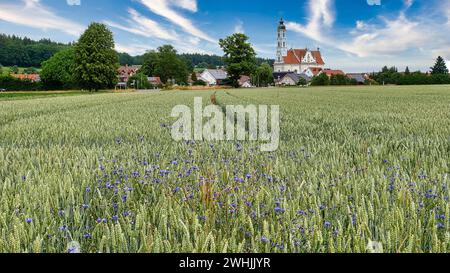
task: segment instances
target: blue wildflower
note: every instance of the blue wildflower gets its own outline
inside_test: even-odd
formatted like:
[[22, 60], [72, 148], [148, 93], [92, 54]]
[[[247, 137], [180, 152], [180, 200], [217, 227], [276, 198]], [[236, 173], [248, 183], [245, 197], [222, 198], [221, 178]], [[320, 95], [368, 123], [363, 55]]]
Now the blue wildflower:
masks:
[[285, 209], [284, 209], [280, 207], [276, 207], [275, 210], [275, 212], [281, 214], [285, 212]]

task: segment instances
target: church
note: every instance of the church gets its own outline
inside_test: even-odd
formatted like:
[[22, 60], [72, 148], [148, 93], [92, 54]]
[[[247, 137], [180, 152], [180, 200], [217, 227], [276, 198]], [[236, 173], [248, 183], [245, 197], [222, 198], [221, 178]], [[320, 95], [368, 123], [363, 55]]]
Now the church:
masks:
[[283, 74], [287, 73], [304, 74], [310, 77], [315, 76], [324, 70], [325, 63], [323, 59], [319, 47], [317, 50], [303, 49], [287, 49], [287, 38], [286, 34], [287, 28], [282, 18], [279, 23], [277, 34], [278, 36], [277, 41], [278, 39], [276, 58], [274, 65], [274, 74]]

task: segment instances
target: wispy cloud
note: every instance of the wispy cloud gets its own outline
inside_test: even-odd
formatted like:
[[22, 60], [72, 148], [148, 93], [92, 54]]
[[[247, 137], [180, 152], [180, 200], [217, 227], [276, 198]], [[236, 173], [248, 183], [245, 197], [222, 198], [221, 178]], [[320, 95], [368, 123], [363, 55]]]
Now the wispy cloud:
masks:
[[[409, 18], [406, 14], [407, 10], [415, 3], [411, 0], [404, 0], [404, 5], [403, 9], [399, 11], [398, 16], [393, 18], [379, 17], [376, 23], [368, 23], [361, 20], [357, 21], [354, 28], [345, 33], [346, 30], [339, 30], [334, 28], [334, 23], [336, 16], [333, 0], [309, 0], [309, 16], [307, 24], [303, 25], [295, 22], [291, 22], [287, 23], [288, 29], [301, 34], [304, 36], [328, 46], [333, 47], [360, 57], [401, 54], [410, 50], [419, 50], [423, 48], [430, 53], [439, 51], [443, 53], [450, 43], [450, 38], [446, 35], [442, 35], [443, 31], [450, 31], [448, 27], [442, 27], [442, 22], [428, 20], [427, 14], [422, 14], [413, 18]], [[450, 9], [450, 0], [444, 0]], [[339, 32], [339, 36], [332, 34]]]
[[104, 22], [111, 27], [115, 28], [132, 33], [138, 35], [150, 38], [152, 37], [172, 41], [178, 39], [178, 34], [173, 30], [168, 29], [163, 27], [158, 23], [142, 15], [135, 10], [130, 8], [128, 11], [129, 14], [128, 25], [124, 25], [113, 22], [109, 20], [105, 20]]
[[243, 34], [245, 33], [244, 24], [241, 20], [238, 20], [238, 21], [235, 26], [233, 32], [235, 33], [239, 33]]
[[165, 18], [174, 24], [180, 27], [186, 32], [191, 35], [212, 43], [217, 43], [217, 41], [204, 32], [194, 25], [192, 21], [178, 12], [173, 8], [178, 8], [186, 10], [193, 12], [197, 12], [197, 4], [196, 0], [139, 0], [141, 3], [154, 13]]
[[83, 31], [84, 27], [78, 23], [72, 21], [58, 15], [53, 11], [44, 5], [38, 0], [23, 0], [12, 4], [0, 3], [0, 20], [33, 28], [48, 30], [58, 30], [74, 36], [78, 36]]
[[118, 52], [125, 52], [131, 55], [139, 55], [143, 54], [149, 50], [153, 49], [148, 46], [150, 45], [145, 44], [136, 44], [138, 43], [126, 44], [116, 43], [115, 48]]

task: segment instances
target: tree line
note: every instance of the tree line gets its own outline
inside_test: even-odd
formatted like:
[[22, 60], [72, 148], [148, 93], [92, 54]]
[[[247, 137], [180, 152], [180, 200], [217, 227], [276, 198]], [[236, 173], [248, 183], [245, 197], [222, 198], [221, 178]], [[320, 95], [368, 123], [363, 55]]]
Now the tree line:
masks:
[[70, 44], [57, 43], [47, 39], [42, 39], [38, 41], [31, 40], [30, 38], [25, 37], [23, 38], [13, 35], [0, 34], [0, 64], [4, 66], [36, 67], [40, 67], [43, 61], [47, 60], [57, 52], [72, 45]]
[[[194, 68], [203, 69], [213, 69], [227, 65], [222, 56], [196, 53], [177, 53], [178, 57], [182, 59], [187, 65], [189, 70], [193, 70]], [[132, 56], [127, 53], [118, 53], [120, 65], [142, 65], [144, 64], [147, 53], [142, 55]], [[268, 63], [269, 65], [273, 65], [275, 59], [271, 59], [261, 58], [257, 57], [255, 60], [258, 65], [260, 65], [264, 63]]]
[[375, 72], [370, 75], [370, 78], [378, 84], [385, 84], [408, 85], [414, 85], [437, 84], [450, 84], [450, 78], [449, 71], [443, 58], [440, 55], [436, 60], [434, 66], [430, 67], [430, 73], [423, 73], [420, 71], [411, 72], [408, 66], [404, 72], [399, 72], [397, 68], [393, 67], [389, 68], [386, 66], [383, 67], [380, 72], [375, 73]]

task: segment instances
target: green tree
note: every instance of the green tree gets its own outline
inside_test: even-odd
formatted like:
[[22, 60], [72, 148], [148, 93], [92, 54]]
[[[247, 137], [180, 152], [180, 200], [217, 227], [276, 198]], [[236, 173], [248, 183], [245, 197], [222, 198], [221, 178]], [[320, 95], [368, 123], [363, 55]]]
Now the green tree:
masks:
[[136, 59], [137, 58], [133, 57], [127, 53], [117, 53], [118, 55], [120, 65], [135, 65], [136, 63]]
[[192, 72], [191, 76], [191, 80], [192, 82], [196, 82], [198, 80], [197, 76], [195, 72]]
[[157, 60], [154, 67], [154, 74], [160, 77], [162, 82], [166, 83], [173, 80], [178, 84], [182, 85], [186, 85], [189, 74], [186, 63], [182, 59], [177, 56], [177, 52], [172, 45], [165, 45], [158, 48], [158, 54], [156, 60]]
[[186, 85], [187, 83], [189, 73], [187, 64], [183, 57], [180, 57], [174, 47], [170, 45], [164, 45], [159, 47], [157, 51], [150, 51], [146, 53], [143, 57], [143, 65], [140, 70], [140, 72], [148, 76], [156, 76], [160, 77], [162, 82], [164, 83], [175, 81], [175, 83], [182, 85]]
[[44, 88], [49, 89], [67, 89], [76, 88], [74, 76], [75, 66], [75, 50], [72, 46], [57, 53], [52, 57], [48, 60], [42, 63], [42, 70], [40, 75]]
[[440, 56], [439, 55], [434, 66], [430, 68], [431, 70], [431, 74], [433, 75], [444, 74], [448, 74], [449, 72], [448, 68], [447, 67], [444, 59]]
[[114, 49], [114, 41], [112, 32], [103, 24], [97, 23], [92, 23], [82, 35], [75, 47], [75, 77], [81, 88], [89, 89], [89, 91], [102, 89], [105, 88], [113, 88], [117, 81], [118, 56]]
[[141, 72], [150, 77], [155, 75], [154, 74], [155, 68], [157, 64], [159, 59], [158, 52], [157, 52], [153, 50], [144, 54], [142, 58], [143, 60], [143, 64], [140, 70], [140, 72]]
[[348, 78], [344, 75], [332, 75], [330, 79], [330, 85], [348, 85], [350, 82]]
[[137, 89], [152, 89], [153, 87], [153, 86], [148, 80], [148, 76], [141, 72], [138, 73], [129, 78], [128, 82], [128, 86], [132, 86]]
[[25, 74], [35, 74], [39, 71], [35, 68], [33, 67], [27, 67], [29, 68], [25, 68], [24, 71]]
[[252, 78], [252, 83], [259, 87], [263, 86], [266, 87], [274, 82], [273, 73], [272, 67], [267, 63], [262, 63], [256, 70]]
[[328, 76], [324, 73], [321, 73], [320, 75], [313, 77], [312, 82], [311, 80], [311, 85], [316, 86], [323, 86], [330, 85], [330, 80]]
[[300, 76], [298, 83], [296, 84], [303, 87], [307, 85], [307, 82], [305, 78], [301, 77]]
[[410, 71], [409, 67], [407, 66], [405, 70], [405, 75], [410, 75], [411, 74]]
[[14, 66], [10, 68], [10, 73], [14, 74], [18, 74], [19, 72], [19, 67], [16, 65], [14, 65]]
[[250, 75], [254, 72], [256, 64], [256, 59], [255, 61], [256, 54], [252, 46], [248, 41], [249, 39], [245, 34], [236, 33], [226, 38], [219, 40], [219, 44], [223, 50], [225, 54], [223, 60], [228, 64], [227, 71], [230, 79], [234, 87], [239, 87], [239, 80], [242, 75]]

